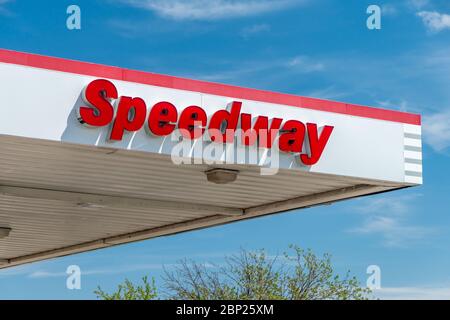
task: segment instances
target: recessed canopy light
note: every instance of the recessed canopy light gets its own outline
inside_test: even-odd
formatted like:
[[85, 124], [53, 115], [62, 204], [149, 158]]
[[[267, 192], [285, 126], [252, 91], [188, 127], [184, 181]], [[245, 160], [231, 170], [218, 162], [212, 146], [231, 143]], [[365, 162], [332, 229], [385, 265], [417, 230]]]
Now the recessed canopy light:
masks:
[[8, 237], [11, 231], [11, 228], [0, 227], [0, 239]]
[[205, 172], [208, 181], [217, 184], [225, 184], [233, 182], [237, 179], [237, 174], [238, 176], [239, 171], [235, 170], [223, 169], [212, 169]]

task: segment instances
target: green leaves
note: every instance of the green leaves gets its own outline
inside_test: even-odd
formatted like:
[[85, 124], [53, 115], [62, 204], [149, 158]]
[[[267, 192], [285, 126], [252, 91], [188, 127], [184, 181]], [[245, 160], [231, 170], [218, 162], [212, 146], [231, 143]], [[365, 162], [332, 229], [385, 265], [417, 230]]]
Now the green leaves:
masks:
[[157, 296], [157, 292], [155, 282], [153, 278], [152, 278], [151, 284], [146, 276], [142, 278], [143, 285], [135, 285], [130, 281], [127, 278], [124, 283], [119, 285], [117, 291], [111, 294], [106, 293], [99, 287], [94, 293], [100, 298], [104, 300], [154, 300]]
[[211, 266], [207, 268], [203, 265], [184, 260], [171, 272], [166, 272], [165, 283], [167, 288], [171, 293], [170, 298], [175, 299], [212, 300], [324, 300], [368, 299], [371, 290], [362, 288], [356, 278], [347, 273], [343, 279], [335, 274], [331, 262], [331, 256], [326, 254], [322, 257], [318, 257], [310, 250], [304, 250], [296, 246], [290, 246], [288, 251], [281, 256], [271, 257], [267, 256], [264, 250], [253, 252], [241, 250], [240, 254], [226, 258], [226, 266]]
[[[319, 257], [310, 250], [304, 250], [297, 246], [291, 245], [288, 251], [279, 256], [272, 257], [267, 255], [265, 251], [250, 252], [243, 250], [237, 255], [226, 257], [224, 265], [199, 264], [192, 261], [183, 260], [171, 271], [165, 270], [164, 285], [168, 292], [165, 297], [169, 299], [194, 300], [347, 300], [351, 299], [355, 300], [368, 299], [371, 293], [370, 289], [361, 287], [359, 282], [355, 277], [351, 277], [349, 272], [342, 278], [334, 272], [329, 253]], [[99, 288], [95, 292], [99, 298], [110, 300], [148, 300], [155, 299], [157, 295], [154, 279], [149, 284], [147, 277], [143, 277], [143, 285], [135, 286], [128, 280], [121, 284], [115, 293], [107, 294]]]

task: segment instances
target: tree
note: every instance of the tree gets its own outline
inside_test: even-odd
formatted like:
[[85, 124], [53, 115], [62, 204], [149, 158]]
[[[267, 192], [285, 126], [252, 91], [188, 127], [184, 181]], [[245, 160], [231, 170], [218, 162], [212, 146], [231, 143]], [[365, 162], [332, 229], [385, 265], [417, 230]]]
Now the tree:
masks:
[[[280, 256], [272, 257], [267, 255], [264, 250], [253, 252], [242, 250], [239, 254], [227, 257], [223, 266], [200, 264], [192, 261], [184, 260], [171, 270], [165, 270], [164, 285], [167, 290], [166, 298], [171, 299], [202, 300], [329, 300], [369, 299], [370, 289], [361, 287], [356, 277], [351, 277], [349, 272], [342, 278], [334, 272], [331, 262], [331, 257], [328, 253], [322, 257], [318, 257], [310, 250], [304, 250], [296, 246], [289, 246], [291, 254], [285, 253]], [[121, 298], [129, 296], [136, 297], [136, 288], [128, 281], [123, 285], [119, 286], [119, 292], [111, 295], [98, 295], [102, 298]], [[152, 292], [156, 295], [156, 289]]]
[[117, 291], [111, 294], [109, 294], [104, 291], [99, 287], [93, 292], [100, 298], [106, 300], [154, 300], [157, 296], [157, 292], [154, 279], [153, 278], [151, 284], [146, 276], [142, 278], [143, 285], [135, 285], [130, 281], [127, 278], [124, 283], [119, 285]]

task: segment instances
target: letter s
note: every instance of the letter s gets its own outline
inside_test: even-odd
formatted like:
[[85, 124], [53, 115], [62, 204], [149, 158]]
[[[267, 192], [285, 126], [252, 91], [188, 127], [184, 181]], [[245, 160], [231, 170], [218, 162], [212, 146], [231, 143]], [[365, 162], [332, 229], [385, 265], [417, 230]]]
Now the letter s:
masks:
[[114, 84], [107, 80], [102, 79], [98, 79], [91, 82], [83, 91], [82, 97], [87, 106], [81, 106], [78, 110], [78, 119], [80, 123], [90, 126], [97, 127], [101, 127], [109, 124], [113, 120], [114, 114], [114, 110], [109, 100], [118, 98], [118, 92]]

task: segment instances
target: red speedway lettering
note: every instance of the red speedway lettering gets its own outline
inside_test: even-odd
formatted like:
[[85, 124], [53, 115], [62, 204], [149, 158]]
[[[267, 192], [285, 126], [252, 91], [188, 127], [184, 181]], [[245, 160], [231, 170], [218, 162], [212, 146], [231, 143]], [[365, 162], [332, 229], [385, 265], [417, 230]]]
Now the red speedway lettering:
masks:
[[[269, 119], [265, 116], [259, 116], [254, 120], [251, 114], [241, 113], [242, 102], [234, 101], [225, 109], [216, 111], [209, 120], [205, 110], [198, 106], [188, 106], [179, 113], [178, 109], [171, 103], [167, 101], [158, 102], [150, 110], [147, 116], [147, 107], [145, 102], [142, 98], [136, 97], [119, 96], [118, 91], [113, 83], [104, 79], [97, 79], [88, 84], [81, 95], [86, 105], [78, 108], [78, 122], [91, 127], [102, 127], [112, 124], [109, 140], [114, 141], [120, 141], [125, 133], [138, 131], [145, 126], [148, 132], [156, 136], [166, 136], [171, 134], [178, 128], [184, 137], [190, 139], [197, 139], [202, 137], [207, 130], [211, 141], [218, 143], [233, 143], [236, 135], [239, 130], [242, 144], [248, 146], [258, 143], [259, 147], [272, 148], [275, 139], [279, 134], [278, 147], [281, 151], [299, 155], [301, 162], [306, 165], [310, 166], [315, 164], [319, 161], [333, 131], [334, 127], [326, 124], [319, 133], [319, 129], [316, 123], [306, 123], [296, 120], [284, 120], [280, 118]], [[304, 148], [305, 144], [309, 146], [309, 152]]]

